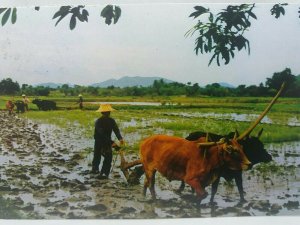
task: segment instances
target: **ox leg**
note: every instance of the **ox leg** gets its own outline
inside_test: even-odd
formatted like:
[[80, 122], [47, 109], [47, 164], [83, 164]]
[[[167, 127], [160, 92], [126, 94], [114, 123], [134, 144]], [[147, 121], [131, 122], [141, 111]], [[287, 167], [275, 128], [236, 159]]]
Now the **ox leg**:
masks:
[[155, 200], [156, 200], [155, 185], [155, 177], [156, 171], [153, 171], [150, 182], [150, 188], [149, 188], [151, 193], [152, 199]]
[[153, 199], [155, 199], [155, 192], [154, 188], [155, 178], [155, 172], [154, 170], [150, 171], [145, 170], [145, 177], [146, 175], [144, 185], [143, 195], [146, 196], [147, 188], [149, 188]]
[[147, 189], [149, 185], [149, 182], [147, 176], [146, 177], [144, 181], [143, 195], [146, 196]]
[[242, 203], [246, 202], [245, 198], [244, 197], [243, 180], [242, 182], [242, 173], [240, 170], [239, 172], [235, 174], [235, 180], [240, 196], [240, 202]]
[[218, 177], [212, 184], [211, 194], [210, 203], [212, 204], [214, 201], [214, 197], [217, 191], [220, 180], [220, 177]]
[[201, 184], [200, 180], [198, 179], [192, 179], [185, 182], [187, 183], [196, 191], [197, 197], [197, 206], [199, 207], [201, 203], [202, 200], [207, 197], [208, 194], [204, 189]]
[[180, 187], [179, 187], [177, 191], [176, 189], [176, 193], [181, 194], [181, 193], [184, 189], [185, 187], [185, 182], [183, 181], [181, 181]]

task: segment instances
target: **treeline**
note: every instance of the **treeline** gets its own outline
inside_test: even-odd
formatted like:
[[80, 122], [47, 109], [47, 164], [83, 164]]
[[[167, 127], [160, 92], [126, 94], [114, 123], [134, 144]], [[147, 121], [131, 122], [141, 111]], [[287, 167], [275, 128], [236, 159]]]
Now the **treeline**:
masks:
[[155, 80], [151, 86], [147, 87], [138, 86], [121, 88], [119, 87], [110, 86], [106, 88], [101, 88], [97, 87], [76, 85], [72, 87], [67, 84], [54, 88], [39, 86], [33, 86], [25, 84], [20, 85], [9, 78], [3, 79], [0, 83], [0, 95], [17, 95], [26, 94], [32, 96], [47, 96], [52, 92], [57, 92], [65, 96], [77, 96], [80, 94], [95, 96], [170, 96], [175, 95], [198, 96], [212, 96], [216, 97], [235, 96], [254, 96], [258, 97], [269, 96], [273, 96], [276, 91], [280, 88], [281, 85], [285, 80], [287, 87], [283, 95], [287, 97], [300, 97], [300, 75], [296, 76], [292, 74], [290, 69], [286, 68], [285, 70], [273, 74], [272, 78], [267, 78], [265, 84], [261, 83], [257, 86], [253, 85], [248, 86], [244, 85], [240, 85], [235, 88], [224, 87], [217, 83], [209, 84], [204, 87], [200, 87], [198, 83], [192, 84], [189, 82], [186, 84], [176, 82], [172, 83], [167, 83], [162, 80]]

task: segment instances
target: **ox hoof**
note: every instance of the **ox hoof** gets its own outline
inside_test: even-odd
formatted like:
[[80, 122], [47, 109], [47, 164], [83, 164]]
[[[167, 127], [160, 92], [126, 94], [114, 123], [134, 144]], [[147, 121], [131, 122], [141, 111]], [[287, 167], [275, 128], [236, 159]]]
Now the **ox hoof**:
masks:
[[247, 203], [247, 200], [243, 199], [241, 199], [237, 205], [237, 206], [241, 206], [246, 203]]
[[209, 204], [211, 206], [216, 206], [218, 204], [216, 202], [212, 201], [210, 201]]
[[205, 191], [203, 195], [199, 197], [199, 200], [200, 202], [208, 196], [208, 192]]
[[182, 190], [181, 189], [178, 189], [174, 190], [175, 193], [179, 195], [183, 194], [182, 193]]
[[242, 200], [241, 198], [239, 203], [243, 203], [242, 204], [247, 202], [247, 200], [243, 198]]

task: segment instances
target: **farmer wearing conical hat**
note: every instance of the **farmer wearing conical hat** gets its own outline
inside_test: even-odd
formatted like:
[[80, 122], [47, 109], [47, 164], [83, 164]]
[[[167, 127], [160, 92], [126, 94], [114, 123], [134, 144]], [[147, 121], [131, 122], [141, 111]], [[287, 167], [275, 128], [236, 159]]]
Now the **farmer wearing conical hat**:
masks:
[[28, 105], [30, 102], [29, 98], [24, 94], [22, 94], [23, 99], [22, 100], [24, 104], [25, 111], [28, 111], [29, 107], [28, 109]]
[[112, 150], [111, 143], [112, 145], [111, 135], [113, 130], [121, 145], [125, 144], [121, 135], [120, 131], [114, 119], [110, 117], [111, 111], [114, 111], [110, 104], [101, 104], [97, 112], [101, 112], [102, 116], [96, 120], [95, 124], [94, 137], [95, 141], [94, 148], [94, 155], [92, 163], [92, 173], [99, 173], [99, 167], [101, 159], [101, 154], [104, 158], [103, 164], [100, 173], [100, 179], [107, 179], [109, 175], [111, 167], [112, 157]]

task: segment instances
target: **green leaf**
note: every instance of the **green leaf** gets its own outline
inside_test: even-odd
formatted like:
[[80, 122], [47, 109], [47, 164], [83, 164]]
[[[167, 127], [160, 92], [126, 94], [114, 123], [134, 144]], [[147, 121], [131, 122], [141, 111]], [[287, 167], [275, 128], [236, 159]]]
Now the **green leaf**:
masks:
[[194, 9], [198, 11], [205, 11], [206, 9], [202, 6], [195, 6]]
[[100, 15], [105, 18], [105, 23], [109, 25], [111, 24], [112, 20], [113, 16], [114, 18], [114, 12], [113, 7], [112, 5], [108, 5], [102, 10]]
[[196, 12], [191, 13], [189, 17], [192, 17], [196, 18], [202, 14], [201, 12], [195, 11]]
[[220, 66], [220, 62], [219, 59], [220, 53], [218, 53], [217, 56], [217, 65]]
[[88, 22], [88, 18], [89, 14], [87, 10], [85, 9], [83, 9], [82, 14], [82, 16], [86, 22]]
[[76, 26], [76, 16], [74, 13], [71, 18], [69, 26], [72, 31]]
[[1, 14], [8, 9], [6, 8], [0, 8], [0, 14]]
[[65, 17], [70, 13], [71, 6], [62, 6], [58, 12], [56, 12], [52, 19], [54, 19], [58, 17], [60, 17], [57, 21], [55, 25], [56, 27], [58, 23]]
[[13, 10], [11, 20], [12, 24], [16, 24], [15, 23], [17, 19], [17, 8], [13, 8]]
[[100, 15], [103, 17], [105, 17], [113, 11], [113, 6], [111, 5], [107, 5], [107, 6], [102, 9], [104, 10], [102, 10]]
[[114, 15], [114, 23], [115, 25], [118, 21], [121, 15], [121, 8], [117, 6], [115, 6]]
[[8, 8], [8, 9], [4, 14], [2, 18], [2, 26], [4, 26], [8, 20], [11, 13], [11, 8]]
[[212, 39], [210, 36], [208, 39], [208, 51], [210, 52], [212, 48]]
[[227, 48], [225, 49], [221, 52], [222, 54], [223, 59], [225, 59], [225, 65], [227, 65], [229, 63], [230, 59], [229, 51]]
[[280, 9], [281, 14], [282, 12], [282, 15], [285, 15], [285, 11], [283, 7], [281, 8]]
[[54, 15], [52, 19], [54, 19], [60, 16], [66, 17], [64, 16], [68, 14], [71, 7], [72, 6], [63, 6], [61, 7], [60, 7], [59, 11], [57, 11]]
[[209, 21], [212, 23], [214, 18], [212, 13], [210, 13], [209, 17]]
[[255, 19], [257, 19], [256, 15], [252, 12], [250, 11], [248, 12], [249, 16], [250, 16]]
[[210, 65], [215, 57], [216, 57], [217, 54], [215, 53], [210, 60], [208, 66], [210, 66]]
[[196, 11], [192, 13], [191, 13], [189, 17], [193, 17], [196, 18], [205, 13], [209, 12], [209, 9], [207, 9], [201, 6], [195, 6], [194, 8]]

